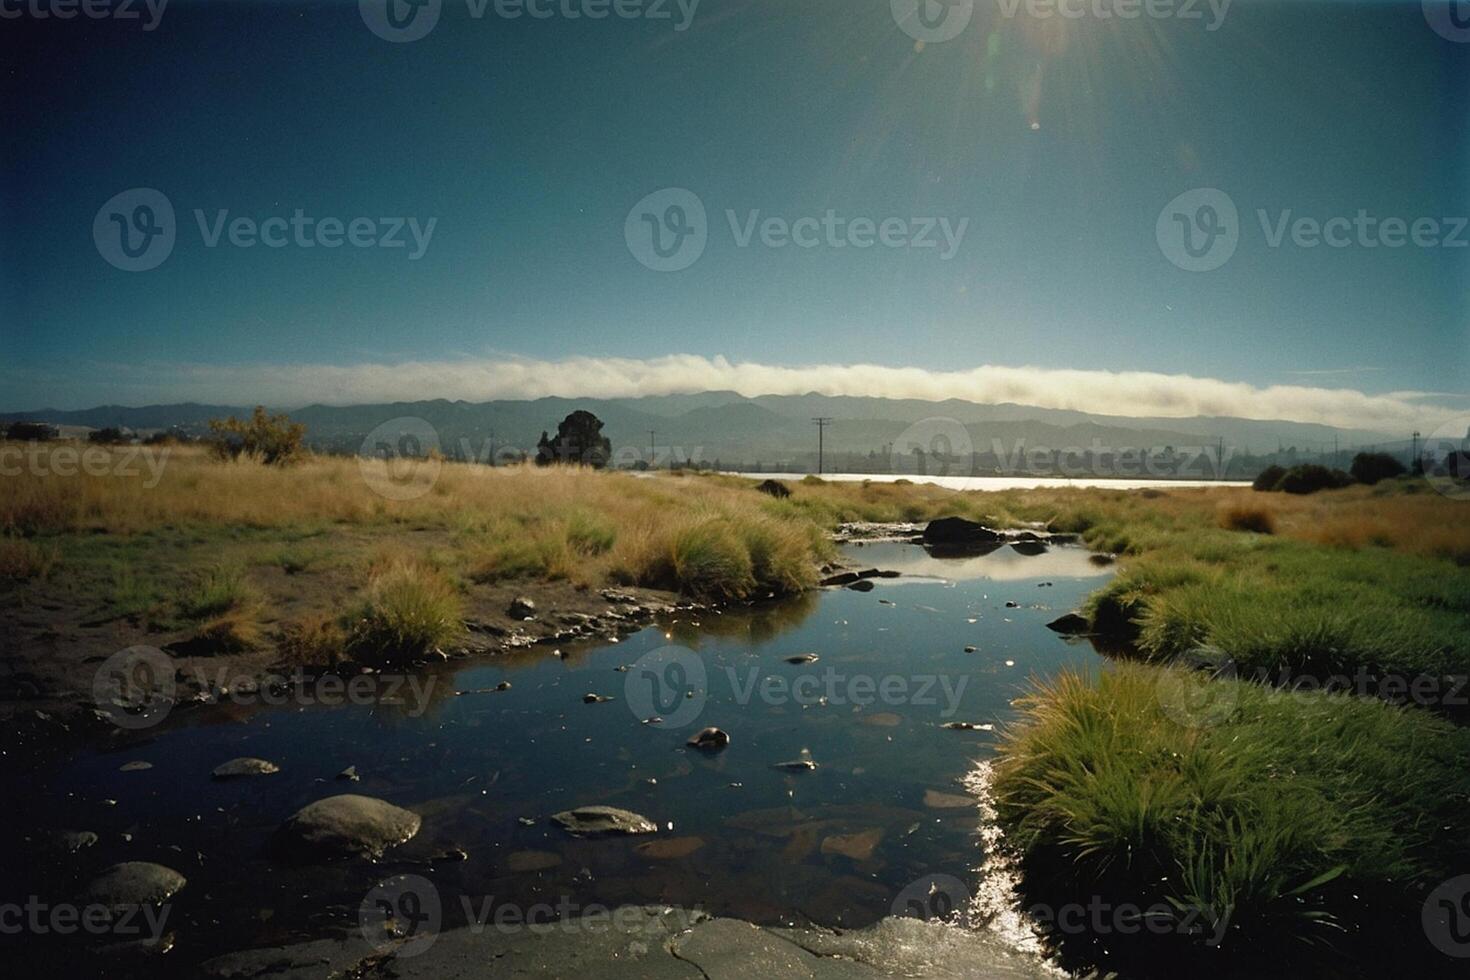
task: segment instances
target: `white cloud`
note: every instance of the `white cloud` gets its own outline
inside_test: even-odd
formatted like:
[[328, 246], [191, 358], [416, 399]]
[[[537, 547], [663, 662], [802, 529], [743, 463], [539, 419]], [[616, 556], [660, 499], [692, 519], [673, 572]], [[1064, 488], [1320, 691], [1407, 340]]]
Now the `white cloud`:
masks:
[[1391, 433], [1427, 426], [1464, 411], [1464, 396], [1455, 397], [1461, 409], [1423, 404], [1424, 392], [1372, 395], [1352, 389], [1281, 385], [1261, 387], [1218, 379], [1144, 372], [992, 366], [946, 371], [869, 364], [781, 366], [689, 355], [672, 355], [649, 359], [581, 357], [550, 361], [513, 357], [341, 365], [139, 365], [105, 367], [94, 373], [90, 404], [106, 401], [140, 404], [189, 400], [229, 404], [264, 404], [290, 408], [310, 403], [345, 404], [441, 399], [477, 401], [555, 396], [612, 398], [732, 389], [746, 395], [817, 393], [936, 400], [953, 398], [982, 403], [1007, 402], [1109, 415], [1177, 417], [1222, 416], [1312, 422]]

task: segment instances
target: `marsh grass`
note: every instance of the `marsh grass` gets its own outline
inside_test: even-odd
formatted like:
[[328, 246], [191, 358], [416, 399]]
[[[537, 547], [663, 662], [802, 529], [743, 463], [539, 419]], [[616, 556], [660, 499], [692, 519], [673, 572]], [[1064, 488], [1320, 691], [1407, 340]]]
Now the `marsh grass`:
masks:
[[1170, 680], [1231, 709], [1217, 724], [1186, 728], [1160, 700], [1165, 669], [1124, 663], [1093, 677], [1064, 672], [1018, 702], [1020, 717], [1000, 746], [993, 787], [1008, 841], [1024, 856], [1029, 887], [1043, 895], [1097, 894], [1114, 903], [1166, 902], [1177, 909], [1202, 909], [1228, 922], [1231, 943], [1267, 943], [1285, 937], [1331, 942], [1337, 931], [1369, 928], [1379, 914], [1417, 914], [1417, 887], [1436, 881], [1470, 855], [1469, 773], [1470, 734], [1426, 713], [1338, 695], [1290, 693], [1242, 681], [1207, 679], [1196, 672], [1167, 671]]
[[180, 613], [186, 618], [196, 620], [208, 619], [251, 606], [258, 602], [259, 596], [247, 580], [244, 569], [238, 565], [220, 564], [202, 570], [191, 588], [179, 601]]
[[441, 572], [425, 564], [399, 559], [376, 568], [371, 574], [359, 608], [354, 616], [348, 643], [354, 649], [383, 659], [412, 658], [456, 639], [463, 632], [463, 600], [448, 578]]
[[0, 539], [0, 580], [24, 581], [35, 580], [45, 581], [60, 562], [60, 549], [55, 545], [42, 546], [30, 541], [18, 538], [4, 537]]

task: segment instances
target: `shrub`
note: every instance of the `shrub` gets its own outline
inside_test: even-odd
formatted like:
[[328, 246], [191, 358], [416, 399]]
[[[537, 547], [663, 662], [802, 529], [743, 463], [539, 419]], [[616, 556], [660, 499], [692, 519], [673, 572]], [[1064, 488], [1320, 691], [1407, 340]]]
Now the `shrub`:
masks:
[[1273, 534], [1275, 529], [1274, 515], [1270, 510], [1264, 507], [1240, 503], [1226, 506], [1219, 513], [1218, 522], [1220, 527], [1230, 530], [1268, 534]]
[[348, 637], [336, 617], [324, 614], [317, 614], [283, 624], [280, 631], [279, 648], [283, 658], [289, 662], [309, 666], [334, 666], [343, 659], [348, 645]]
[[306, 429], [304, 424], [292, 422], [286, 414], [268, 415], [262, 406], [257, 406], [248, 422], [233, 417], [210, 420], [209, 426], [213, 436], [213, 449], [218, 457], [228, 459], [248, 458], [269, 465], [285, 465], [299, 460], [304, 454], [303, 442]]
[[243, 570], [236, 566], [219, 565], [206, 570], [200, 575], [191, 591], [179, 601], [181, 613], [188, 619], [207, 619], [247, 606], [255, 600], [255, 594], [245, 577]]
[[1282, 478], [1286, 473], [1285, 468], [1278, 465], [1272, 465], [1267, 467], [1258, 474], [1252, 483], [1252, 488], [1257, 491], [1275, 491]]
[[1308, 494], [1327, 489], [1338, 489], [1349, 485], [1354, 481], [1348, 474], [1316, 464], [1303, 464], [1287, 470], [1278, 483], [1278, 489], [1294, 494]]
[[7, 431], [7, 438], [19, 441], [47, 441], [57, 438], [59, 433], [55, 427], [45, 423], [25, 421], [18, 421], [11, 424]]
[[1364, 453], [1355, 455], [1350, 467], [1350, 475], [1359, 482], [1371, 485], [1376, 484], [1383, 480], [1397, 477], [1406, 473], [1406, 468], [1392, 455], [1385, 453]]
[[746, 597], [756, 584], [752, 560], [745, 543], [729, 523], [720, 519], [708, 519], [690, 525], [679, 532], [673, 542], [672, 569], [678, 588], [688, 594], [715, 599], [734, 599]]
[[355, 619], [351, 642], [352, 647], [386, 658], [413, 657], [457, 638], [463, 630], [463, 606], [461, 598], [442, 573], [421, 564], [399, 558], [372, 574], [361, 606]]
[[130, 438], [118, 427], [105, 427], [93, 431], [88, 434], [88, 441], [94, 444], [109, 445], [118, 445], [130, 442]]

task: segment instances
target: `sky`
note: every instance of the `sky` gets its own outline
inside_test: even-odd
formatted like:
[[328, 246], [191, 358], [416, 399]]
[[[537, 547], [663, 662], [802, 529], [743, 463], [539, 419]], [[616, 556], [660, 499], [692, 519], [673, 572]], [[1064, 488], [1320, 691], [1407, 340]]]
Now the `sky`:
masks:
[[1396, 430], [1470, 408], [1470, 31], [1419, 4], [1153, 0], [1164, 16], [1122, 17], [1130, 0], [1089, 0], [1066, 17], [1042, 0], [948, 0], [913, 14], [914, 0], [620, 0], [451, 0], [415, 8], [390, 0], [154, 0], [105, 17], [55, 17], [56, 0], [0, 0], [0, 411], [195, 400], [236, 404], [635, 394], [715, 388], [1015, 401], [1116, 414], [1275, 417]]

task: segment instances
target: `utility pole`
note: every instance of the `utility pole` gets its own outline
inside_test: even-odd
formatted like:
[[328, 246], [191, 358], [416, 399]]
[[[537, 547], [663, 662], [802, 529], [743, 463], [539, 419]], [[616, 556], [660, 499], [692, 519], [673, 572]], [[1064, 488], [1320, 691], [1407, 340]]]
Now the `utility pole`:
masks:
[[656, 430], [649, 429], [650, 441], [650, 450], [649, 465], [650, 471], [656, 467]]
[[824, 433], [825, 427], [833, 421], [831, 417], [815, 417], [811, 420], [817, 425], [819, 432], [819, 442], [818, 475], [824, 472], [823, 464], [824, 458]]
[[1418, 445], [1418, 441], [1420, 437], [1420, 432], [1416, 429], [1412, 434], [1412, 452], [1410, 460], [1410, 471], [1414, 472], [1419, 458]]

